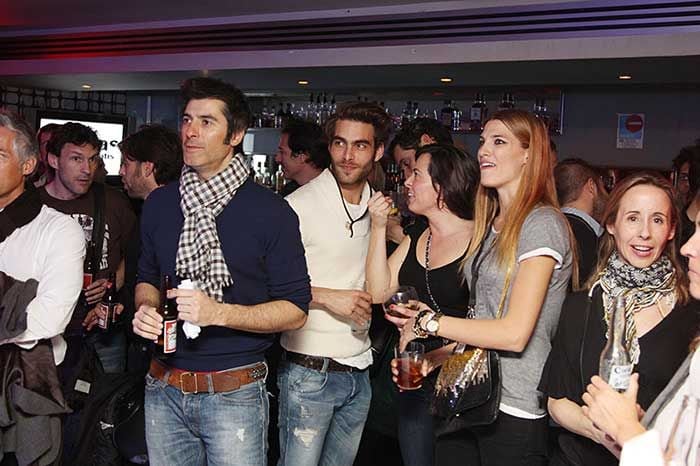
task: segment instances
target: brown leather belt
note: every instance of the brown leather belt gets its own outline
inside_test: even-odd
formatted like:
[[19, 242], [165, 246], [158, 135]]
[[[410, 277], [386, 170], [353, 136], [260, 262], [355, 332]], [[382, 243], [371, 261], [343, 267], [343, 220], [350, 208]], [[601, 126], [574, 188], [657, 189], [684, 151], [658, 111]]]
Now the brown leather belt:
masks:
[[179, 389], [184, 394], [208, 393], [225, 392], [236, 390], [240, 387], [261, 379], [267, 375], [267, 366], [262, 362], [249, 367], [215, 372], [193, 372], [170, 367], [153, 358], [148, 373], [153, 377]]
[[342, 364], [330, 358], [313, 356], [287, 351], [285, 351], [285, 359], [288, 361], [301, 366], [319, 371], [340, 372], [361, 372], [366, 370]]

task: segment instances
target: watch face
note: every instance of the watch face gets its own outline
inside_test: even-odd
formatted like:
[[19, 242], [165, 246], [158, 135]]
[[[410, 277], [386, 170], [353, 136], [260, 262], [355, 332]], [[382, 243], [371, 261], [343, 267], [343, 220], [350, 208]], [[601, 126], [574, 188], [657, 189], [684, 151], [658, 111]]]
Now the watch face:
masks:
[[439, 324], [438, 323], [436, 320], [432, 320], [427, 323], [426, 328], [429, 332], [436, 332], [438, 329]]

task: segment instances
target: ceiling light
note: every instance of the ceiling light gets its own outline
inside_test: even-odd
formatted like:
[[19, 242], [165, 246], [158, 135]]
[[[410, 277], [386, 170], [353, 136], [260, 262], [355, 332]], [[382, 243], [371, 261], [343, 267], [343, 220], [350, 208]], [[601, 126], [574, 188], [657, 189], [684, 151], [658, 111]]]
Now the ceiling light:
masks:
[[80, 87], [82, 87], [82, 89], [88, 90], [92, 88], [92, 86], [88, 84], [84, 84]]
[[632, 76], [630, 75], [619, 75], [618, 78], [620, 80], [631, 80], [632, 78]]
[[454, 80], [452, 78], [448, 77], [443, 77], [439, 80], [443, 83], [450, 83]]
[[298, 82], [296, 82], [300, 85], [308, 85], [309, 83], [309, 81], [307, 80], [298, 80]]
[[247, 97], [273, 97], [276, 95], [272, 92], [260, 91], [247, 91], [243, 94]]

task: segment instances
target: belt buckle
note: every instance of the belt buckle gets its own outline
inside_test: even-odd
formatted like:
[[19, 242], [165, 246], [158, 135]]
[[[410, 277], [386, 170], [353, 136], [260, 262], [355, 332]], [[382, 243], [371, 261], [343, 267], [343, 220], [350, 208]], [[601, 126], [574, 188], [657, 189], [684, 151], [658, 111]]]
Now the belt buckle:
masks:
[[[198, 383], [196, 374], [193, 372], [184, 372], [180, 374], [180, 387], [182, 394], [194, 394], [198, 393]], [[190, 377], [194, 379], [194, 391], [186, 391], [184, 387], [185, 383], [185, 377]]]
[[257, 366], [253, 367], [251, 371], [250, 372], [250, 377], [254, 379], [254, 380], [258, 380], [266, 376], [267, 372], [267, 367], [263, 364], [258, 364]]

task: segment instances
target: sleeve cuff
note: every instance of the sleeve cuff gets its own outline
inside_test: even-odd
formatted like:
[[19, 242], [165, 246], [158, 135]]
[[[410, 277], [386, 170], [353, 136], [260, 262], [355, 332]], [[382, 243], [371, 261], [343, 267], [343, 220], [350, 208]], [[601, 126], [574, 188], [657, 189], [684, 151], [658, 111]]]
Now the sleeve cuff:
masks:
[[544, 256], [548, 256], [553, 258], [556, 262], [555, 269], [560, 269], [563, 263], [563, 259], [560, 253], [548, 247], [541, 247], [525, 253], [519, 256], [517, 262], [519, 263], [525, 260], [533, 257]]

